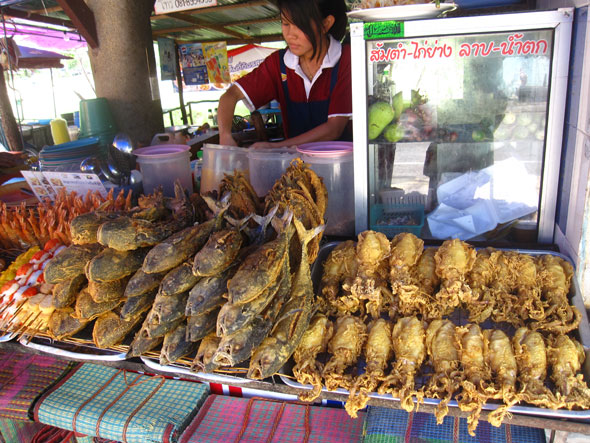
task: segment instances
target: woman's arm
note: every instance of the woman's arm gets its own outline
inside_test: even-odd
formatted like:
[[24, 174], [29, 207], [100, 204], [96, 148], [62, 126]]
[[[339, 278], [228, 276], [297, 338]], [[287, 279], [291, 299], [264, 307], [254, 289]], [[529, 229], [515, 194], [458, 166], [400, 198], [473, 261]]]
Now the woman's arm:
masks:
[[220, 144], [224, 145], [237, 146], [237, 142], [232, 138], [232, 124], [235, 108], [238, 101], [244, 98], [242, 91], [237, 86], [233, 85], [220, 97], [217, 112], [218, 124]]
[[350, 119], [348, 116], [336, 116], [328, 118], [328, 121], [306, 132], [291, 138], [277, 142], [257, 142], [250, 146], [253, 148], [272, 148], [298, 145], [311, 142], [324, 141], [331, 141], [339, 139]]

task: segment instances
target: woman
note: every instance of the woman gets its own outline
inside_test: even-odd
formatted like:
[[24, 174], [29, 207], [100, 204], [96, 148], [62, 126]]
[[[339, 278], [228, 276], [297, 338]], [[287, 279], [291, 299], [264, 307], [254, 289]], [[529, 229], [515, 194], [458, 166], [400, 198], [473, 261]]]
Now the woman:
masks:
[[274, 99], [278, 100], [282, 112], [285, 140], [278, 142], [260, 142], [253, 144], [253, 148], [267, 148], [289, 146], [316, 141], [351, 140], [349, 121], [352, 115], [352, 100], [350, 72], [350, 46], [339, 43], [346, 33], [347, 20], [345, 0], [278, 0], [277, 4], [280, 12], [282, 33], [289, 48], [272, 53], [255, 70], [238, 80], [220, 98], [218, 110], [218, 120], [220, 143], [226, 145], [237, 145], [231, 134], [231, 125], [236, 103], [240, 100], [244, 100], [248, 108], [252, 111]]

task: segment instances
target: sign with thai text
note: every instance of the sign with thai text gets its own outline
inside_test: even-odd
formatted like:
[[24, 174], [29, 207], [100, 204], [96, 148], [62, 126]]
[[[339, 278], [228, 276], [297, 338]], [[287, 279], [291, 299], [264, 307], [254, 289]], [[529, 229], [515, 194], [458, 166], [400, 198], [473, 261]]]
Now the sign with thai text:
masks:
[[217, 0], [155, 0], [154, 8], [156, 15], [186, 10], [215, 6], [217, 5]]
[[399, 21], [384, 21], [380, 22], [365, 23], [363, 28], [365, 40], [375, 40], [397, 38], [402, 38], [404, 35], [404, 23]]
[[489, 39], [485, 41], [468, 41], [458, 42], [454, 39], [435, 38], [423, 39], [411, 39], [395, 42], [376, 42], [368, 54], [369, 62], [385, 62], [399, 60], [448, 58], [454, 57], [467, 58], [498, 56], [523, 56], [527, 55], [536, 56], [547, 55], [551, 44], [545, 39], [527, 39], [523, 33], [513, 33], [501, 39]]

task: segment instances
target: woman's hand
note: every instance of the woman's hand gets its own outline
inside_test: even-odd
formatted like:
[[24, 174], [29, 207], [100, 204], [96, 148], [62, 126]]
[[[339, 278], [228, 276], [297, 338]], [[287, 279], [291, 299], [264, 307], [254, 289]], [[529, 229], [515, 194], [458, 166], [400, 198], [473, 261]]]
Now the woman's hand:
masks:
[[277, 148], [285, 146], [281, 143], [280, 143], [261, 141], [262, 142], [257, 142], [251, 145], [250, 144], [250, 148], [255, 149], [262, 149]]
[[238, 146], [238, 144], [232, 136], [230, 132], [230, 134], [224, 133], [220, 133], [219, 136], [219, 143], [220, 145], [233, 146]]
[[18, 166], [22, 166], [25, 164], [26, 154], [22, 152], [0, 152], [0, 168], [5, 169], [13, 168]]

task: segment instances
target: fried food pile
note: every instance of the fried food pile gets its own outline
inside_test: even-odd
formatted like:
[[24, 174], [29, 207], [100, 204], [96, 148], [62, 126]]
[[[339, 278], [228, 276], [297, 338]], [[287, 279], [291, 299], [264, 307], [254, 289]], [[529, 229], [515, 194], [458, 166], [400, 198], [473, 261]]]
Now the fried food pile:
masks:
[[88, 193], [84, 196], [80, 196], [73, 192], [68, 194], [63, 188], [57, 195], [55, 201], [45, 200], [32, 207], [27, 207], [24, 203], [19, 206], [7, 206], [4, 202], [0, 202], [0, 248], [5, 249], [15, 248], [19, 249], [28, 248], [35, 245], [41, 247], [52, 239], [56, 239], [67, 245], [71, 243], [69, 224], [78, 215], [99, 209], [103, 211], [121, 211], [130, 209], [132, 193], [121, 190], [116, 197], [112, 188], [104, 199], [99, 193]]
[[193, 207], [179, 187], [176, 198], [169, 199], [158, 193], [140, 198], [138, 207], [126, 209], [130, 204], [131, 193], [121, 193], [117, 199], [110, 199], [99, 205], [95, 211], [82, 213], [74, 218], [68, 226], [68, 238], [74, 243], [66, 247], [59, 244], [59, 239], [48, 242], [43, 250], [38, 252], [38, 267], [33, 263], [33, 275], [39, 274], [36, 284], [27, 291], [36, 290], [22, 300], [12, 299], [7, 311], [12, 313], [11, 321], [1, 324], [2, 329], [31, 337], [39, 333], [60, 340], [73, 335], [94, 320], [93, 337], [96, 346], [106, 348], [121, 342], [125, 336], [141, 319], [141, 311], [129, 318], [122, 318], [120, 310], [124, 301], [126, 287], [131, 275], [141, 267], [150, 245], [158, 243], [163, 232], [172, 232], [193, 223]]
[[400, 233], [390, 241], [380, 232], [366, 231], [358, 235], [358, 240], [342, 242], [332, 249], [324, 262], [318, 302], [322, 323], [333, 327], [313, 328], [306, 332], [307, 342], [317, 343], [312, 352], [305, 352], [303, 341], [297, 352], [297, 367], [311, 368], [308, 375], [294, 370], [294, 375], [301, 384], [312, 384], [313, 389], [302, 394], [301, 399], [310, 401], [320, 394], [322, 385], [329, 390], [344, 388], [350, 392], [345, 408], [353, 418], [366, 405], [371, 393], [388, 394], [400, 399], [403, 409], [410, 411], [425, 398], [439, 399], [436, 411], [437, 422], [441, 423], [448, 410], [449, 401], [456, 400], [460, 410], [469, 412], [469, 433], [474, 433], [482, 410], [487, 403], [498, 404], [487, 419], [498, 427], [512, 406], [520, 403], [549, 408], [590, 408], [590, 392], [580, 371], [584, 360], [584, 350], [571, 334], [579, 325], [581, 314], [568, 300], [573, 269], [567, 261], [554, 254], [531, 255], [488, 248], [476, 251], [471, 245], [456, 239], [445, 241], [439, 248], [424, 248], [424, 242], [410, 233]]
[[[122, 346], [130, 358], [159, 350], [159, 362], [164, 365], [193, 357], [191, 370], [209, 372], [224, 367], [234, 367], [249, 360], [248, 378], [263, 379], [275, 374], [293, 354], [310, 323], [315, 307], [310, 265], [317, 255], [327, 201], [327, 193], [321, 179], [306, 165], [296, 159], [276, 184], [265, 200], [259, 199], [241, 174], [226, 175], [220, 186], [221, 200], [195, 196], [191, 202], [177, 182], [174, 199], [165, 197], [159, 192], [139, 198], [137, 206], [123, 211], [94, 211], [79, 215], [70, 222], [70, 235], [73, 243], [49, 260], [42, 273], [50, 290], [48, 296], [34, 298], [24, 307], [19, 307], [25, 321], [14, 325], [30, 336], [40, 334], [59, 340], [70, 338], [92, 323], [92, 339], [96, 347], [120, 350], [124, 338], [136, 330], [132, 343]], [[301, 367], [301, 373], [312, 375], [314, 368]], [[314, 208], [314, 216], [309, 215], [309, 207]]]

